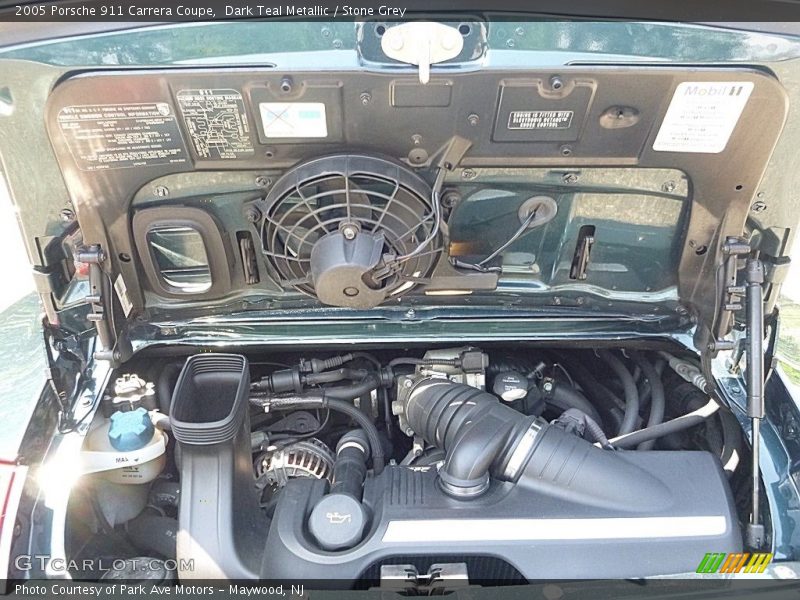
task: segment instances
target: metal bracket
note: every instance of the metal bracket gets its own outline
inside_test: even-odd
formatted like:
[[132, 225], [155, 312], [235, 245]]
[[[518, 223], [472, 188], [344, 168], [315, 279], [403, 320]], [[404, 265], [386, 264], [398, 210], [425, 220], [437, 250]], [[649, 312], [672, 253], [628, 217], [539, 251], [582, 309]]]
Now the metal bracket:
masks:
[[468, 572], [466, 563], [442, 563], [431, 565], [427, 573], [421, 574], [413, 564], [381, 565], [380, 588], [416, 595], [439, 595], [469, 586]]
[[751, 247], [747, 241], [741, 238], [729, 237], [725, 242], [722, 249], [725, 257], [723, 280], [720, 302], [720, 314], [717, 320], [715, 339], [712, 344], [710, 350], [715, 353], [721, 351], [734, 349], [734, 341], [724, 339], [729, 329], [728, 325], [733, 313], [739, 311], [743, 308], [742, 299], [746, 291], [745, 286], [737, 285], [737, 273], [740, 267], [739, 261], [741, 257], [748, 255], [751, 251]]
[[430, 65], [450, 60], [458, 56], [463, 49], [464, 41], [462, 36], [458, 29], [441, 23], [420, 21], [401, 24], [387, 29], [381, 40], [381, 47], [385, 55], [392, 59], [410, 64], [419, 65], [419, 80], [422, 85], [427, 84], [430, 79]]
[[102, 266], [108, 256], [100, 245], [83, 246], [76, 251], [75, 260], [89, 265], [89, 274], [90, 294], [83, 300], [90, 305], [91, 311], [87, 316], [87, 320], [94, 324], [98, 337], [100, 348], [95, 351], [93, 356], [97, 360], [110, 361], [113, 365], [122, 358], [117, 348], [117, 332], [113, 331], [108, 321], [108, 315], [112, 315], [113, 307], [113, 300], [110, 296], [110, 279], [104, 271]]

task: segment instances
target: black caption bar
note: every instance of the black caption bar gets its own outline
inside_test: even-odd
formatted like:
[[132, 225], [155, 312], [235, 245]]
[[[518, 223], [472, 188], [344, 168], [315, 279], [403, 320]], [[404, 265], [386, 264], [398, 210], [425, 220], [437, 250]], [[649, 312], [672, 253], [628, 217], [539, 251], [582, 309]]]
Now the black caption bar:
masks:
[[539, 0], [535, 3], [528, 0], [378, 0], [350, 0], [340, 4], [302, 1], [279, 2], [272, 0], [72, 0], [44, 2], [19, 2], [0, 0], [0, 21], [13, 22], [105, 21], [110, 22], [191, 22], [247, 18], [318, 19], [375, 19], [398, 20], [424, 17], [426, 12], [447, 13], [460, 12], [481, 13], [489, 10], [498, 18], [569, 18], [733, 22], [777, 22], [800, 21], [800, 0], [610, 0], [602, 2], [595, 0]]

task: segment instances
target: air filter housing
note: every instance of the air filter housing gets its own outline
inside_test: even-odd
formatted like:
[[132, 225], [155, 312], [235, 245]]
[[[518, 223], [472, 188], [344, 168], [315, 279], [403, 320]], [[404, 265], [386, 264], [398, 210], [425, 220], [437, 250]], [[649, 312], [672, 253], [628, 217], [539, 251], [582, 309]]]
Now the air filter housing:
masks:
[[323, 304], [355, 308], [370, 308], [378, 305], [387, 298], [409, 290], [431, 271], [441, 247], [431, 189], [426, 182], [405, 166], [386, 159], [365, 155], [343, 154], [317, 158], [301, 164], [287, 172], [274, 186], [262, 204], [263, 217], [260, 233], [263, 250], [281, 285], [315, 297]]

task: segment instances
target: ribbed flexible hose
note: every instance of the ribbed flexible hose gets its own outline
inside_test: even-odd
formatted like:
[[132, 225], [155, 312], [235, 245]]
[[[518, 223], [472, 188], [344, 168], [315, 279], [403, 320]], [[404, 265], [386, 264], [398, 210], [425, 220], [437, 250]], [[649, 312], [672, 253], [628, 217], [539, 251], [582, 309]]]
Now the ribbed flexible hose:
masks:
[[490, 472], [500, 477], [513, 451], [522, 437], [535, 421], [534, 417], [525, 417], [510, 407], [500, 403], [496, 397], [473, 387], [440, 379], [424, 379], [412, 390], [405, 404], [405, 415], [412, 430], [435, 446], [446, 451], [445, 463], [438, 473], [447, 490], [457, 495], [468, 496], [480, 494], [488, 486]]

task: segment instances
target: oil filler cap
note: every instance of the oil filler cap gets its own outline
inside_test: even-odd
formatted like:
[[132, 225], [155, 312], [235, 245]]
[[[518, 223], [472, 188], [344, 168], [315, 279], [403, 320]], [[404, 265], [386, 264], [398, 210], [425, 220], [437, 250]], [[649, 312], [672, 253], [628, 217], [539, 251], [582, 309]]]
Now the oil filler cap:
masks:
[[117, 411], [111, 415], [108, 436], [109, 442], [113, 448], [119, 451], [126, 452], [138, 450], [146, 446], [152, 439], [155, 431], [154, 426], [146, 409], [141, 407], [133, 411]]
[[361, 541], [366, 524], [366, 514], [363, 505], [350, 495], [342, 493], [334, 493], [325, 496], [317, 503], [311, 514], [308, 525], [311, 533], [322, 549], [331, 551], [351, 548]]

